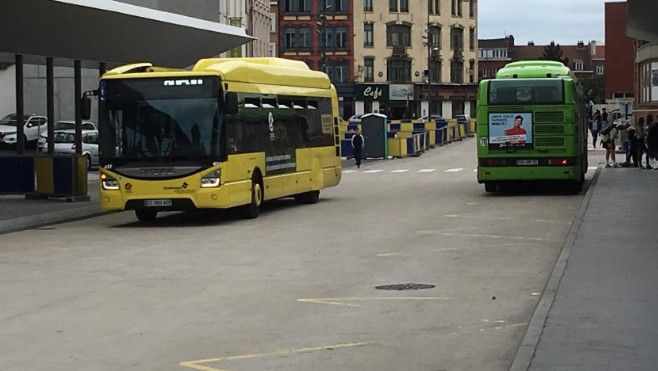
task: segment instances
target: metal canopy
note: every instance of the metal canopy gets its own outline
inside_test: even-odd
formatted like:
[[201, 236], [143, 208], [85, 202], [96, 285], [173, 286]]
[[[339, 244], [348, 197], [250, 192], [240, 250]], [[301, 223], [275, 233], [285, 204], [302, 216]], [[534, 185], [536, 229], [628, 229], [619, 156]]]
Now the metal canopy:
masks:
[[118, 64], [137, 62], [151, 62], [155, 65], [180, 68], [193, 65], [198, 59], [214, 56], [254, 39], [240, 28], [109, 0], [0, 0], [0, 12], [2, 16], [0, 27], [0, 62], [13, 63], [15, 54], [23, 54], [25, 63], [45, 64], [45, 57], [53, 57], [56, 65], [72, 65], [72, 60], [84, 60], [84, 65], [97, 67], [99, 62]]
[[658, 43], [658, 24], [655, 17], [655, 0], [627, 0], [627, 12], [626, 33], [629, 37], [654, 43]]

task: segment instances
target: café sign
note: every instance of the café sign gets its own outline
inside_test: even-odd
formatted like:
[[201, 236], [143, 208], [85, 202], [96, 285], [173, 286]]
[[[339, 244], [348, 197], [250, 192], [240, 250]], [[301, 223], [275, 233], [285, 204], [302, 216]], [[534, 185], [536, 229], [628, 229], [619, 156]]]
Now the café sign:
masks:
[[355, 96], [356, 100], [365, 101], [389, 101], [389, 84], [357, 84], [355, 88]]

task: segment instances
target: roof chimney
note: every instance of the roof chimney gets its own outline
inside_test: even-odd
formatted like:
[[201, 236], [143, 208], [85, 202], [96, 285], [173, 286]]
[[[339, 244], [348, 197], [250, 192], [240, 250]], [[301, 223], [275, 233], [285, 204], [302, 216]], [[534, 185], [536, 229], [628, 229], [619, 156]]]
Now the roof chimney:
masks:
[[527, 45], [530, 46], [534, 46], [534, 44], [535, 46], [534, 41], [529, 41]]
[[578, 40], [577, 47], [580, 48], [584, 48], [584, 43], [581, 39], [579, 42]]

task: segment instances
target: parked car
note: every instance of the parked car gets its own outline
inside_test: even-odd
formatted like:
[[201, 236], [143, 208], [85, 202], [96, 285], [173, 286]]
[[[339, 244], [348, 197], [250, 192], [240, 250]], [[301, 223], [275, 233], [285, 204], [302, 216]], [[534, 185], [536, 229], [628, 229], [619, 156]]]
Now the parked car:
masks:
[[[88, 170], [99, 165], [99, 155], [98, 134], [98, 130], [84, 130], [82, 133], [82, 149], [81, 153], [86, 157]], [[54, 154], [76, 154], [75, 137], [75, 130], [69, 130], [59, 130], [54, 132]], [[47, 136], [42, 136], [39, 145], [41, 151], [45, 151], [48, 145]]]
[[[25, 145], [29, 147], [31, 145], [36, 146], [39, 139], [40, 134], [44, 128], [47, 128], [47, 117], [33, 114], [23, 116], [24, 124], [24, 135]], [[18, 140], [17, 133], [17, 121], [16, 114], [10, 114], [0, 120], [0, 145], [7, 147], [11, 147], [16, 148]]]
[[[56, 131], [63, 130], [75, 130], [75, 121], [60, 120], [60, 121], [55, 122], [54, 126], [54, 130]], [[93, 122], [89, 121], [83, 121], [81, 124], [81, 129], [84, 130], [97, 130], [96, 126]]]
[[348, 121], [349, 124], [360, 124], [361, 122], [361, 117], [364, 115], [362, 114], [358, 114], [350, 117]]

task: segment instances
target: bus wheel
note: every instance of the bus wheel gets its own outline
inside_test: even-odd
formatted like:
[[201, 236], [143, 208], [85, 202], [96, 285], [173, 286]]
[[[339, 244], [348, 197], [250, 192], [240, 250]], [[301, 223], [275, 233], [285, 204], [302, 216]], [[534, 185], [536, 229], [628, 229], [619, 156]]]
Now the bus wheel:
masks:
[[488, 192], [495, 192], [498, 190], [498, 186], [494, 183], [490, 182], [486, 182], [484, 183], [485, 187], [485, 191]]
[[252, 183], [251, 190], [252, 188], [251, 197], [251, 202], [248, 204], [241, 207], [241, 213], [243, 218], [248, 219], [253, 219], [258, 217], [263, 199], [263, 191], [260, 182], [256, 181], [252, 179]]
[[295, 200], [297, 203], [304, 204], [314, 204], [318, 202], [319, 198], [320, 191], [318, 190], [319, 191], [314, 191], [306, 192], [301, 194], [295, 195]]
[[141, 209], [139, 210], [135, 210], [136, 217], [137, 217], [139, 221], [144, 222], [151, 222], [155, 220], [157, 215], [157, 211], [148, 209]]

